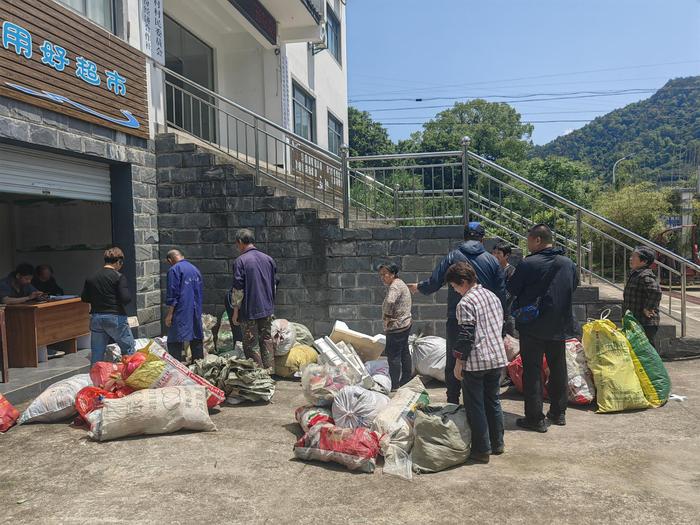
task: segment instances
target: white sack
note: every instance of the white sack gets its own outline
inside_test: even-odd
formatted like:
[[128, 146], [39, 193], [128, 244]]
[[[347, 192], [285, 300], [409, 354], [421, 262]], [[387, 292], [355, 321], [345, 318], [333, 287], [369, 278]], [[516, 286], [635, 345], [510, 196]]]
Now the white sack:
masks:
[[350, 428], [364, 427], [369, 428], [377, 415], [389, 402], [389, 398], [385, 395], [377, 392], [371, 391], [359, 386], [348, 386], [341, 390], [334, 398], [332, 408], [333, 416], [336, 426]]
[[420, 338], [414, 340], [411, 344], [414, 350], [414, 358], [418, 374], [431, 377], [439, 381], [444, 383], [445, 379], [446, 355], [446, 340], [440, 337], [434, 336], [429, 336]]
[[58, 382], [50, 386], [39, 395], [20, 416], [18, 424], [33, 422], [52, 422], [64, 420], [76, 415], [75, 402], [78, 393], [82, 388], [93, 385], [89, 374], [79, 374], [69, 378]]

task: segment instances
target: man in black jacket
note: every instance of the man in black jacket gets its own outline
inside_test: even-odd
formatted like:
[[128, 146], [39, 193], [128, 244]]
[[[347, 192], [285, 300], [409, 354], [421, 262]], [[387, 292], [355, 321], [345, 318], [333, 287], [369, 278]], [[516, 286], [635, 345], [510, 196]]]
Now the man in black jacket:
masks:
[[[503, 270], [494, 256], [486, 251], [482, 243], [485, 233], [484, 227], [478, 222], [470, 222], [464, 227], [464, 242], [446, 256], [435, 268], [430, 278], [418, 283], [408, 285], [410, 290], [414, 294], [419, 291], [424, 295], [429, 295], [435, 293], [445, 285], [445, 276], [449, 267], [458, 262], [467, 262], [474, 268], [477, 278], [477, 282], [497, 296], [504, 308], [506, 302], [505, 279]], [[458, 331], [458, 326], [456, 314], [456, 307], [462, 297], [449, 286], [446, 332], [447, 345], [446, 355], [445, 381], [447, 388], [447, 399], [449, 403], [459, 404], [461, 389], [460, 383], [454, 376], [455, 357], [453, 353]]]
[[579, 283], [578, 271], [575, 264], [565, 256], [563, 248], [554, 248], [552, 231], [547, 225], [539, 224], [529, 229], [527, 241], [530, 254], [517, 266], [512, 278], [507, 283], [508, 292], [516, 298], [515, 309], [534, 304], [539, 300], [540, 315], [531, 322], [519, 321], [516, 315], [516, 326], [520, 336], [520, 344], [523, 367], [523, 384], [525, 404], [525, 417], [517, 420], [518, 426], [540, 432], [548, 431], [543, 410], [542, 360], [545, 354], [550, 372], [548, 387], [551, 408], [545, 417], [554, 424], [565, 426], [565, 413], [568, 401], [565, 341], [574, 334], [572, 300], [573, 294]]

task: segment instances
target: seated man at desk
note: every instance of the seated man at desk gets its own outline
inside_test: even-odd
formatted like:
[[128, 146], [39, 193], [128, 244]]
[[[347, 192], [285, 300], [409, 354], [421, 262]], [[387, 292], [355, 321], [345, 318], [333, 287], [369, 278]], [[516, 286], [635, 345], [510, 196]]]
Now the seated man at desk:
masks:
[[31, 284], [38, 290], [50, 296], [60, 296], [64, 295], [64, 291], [57, 283], [54, 277], [53, 268], [47, 264], [42, 264], [37, 266], [35, 272], [34, 277]]
[[34, 269], [31, 264], [22, 263], [4, 279], [0, 280], [0, 303], [9, 305], [20, 304], [43, 297], [45, 294], [37, 289], [31, 284], [34, 273]]

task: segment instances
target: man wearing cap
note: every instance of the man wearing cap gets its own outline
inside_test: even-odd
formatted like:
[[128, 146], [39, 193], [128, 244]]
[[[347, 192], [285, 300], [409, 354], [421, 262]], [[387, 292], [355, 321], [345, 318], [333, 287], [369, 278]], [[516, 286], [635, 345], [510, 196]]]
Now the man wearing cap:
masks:
[[[496, 295], [504, 308], [506, 303], [505, 280], [504, 272], [495, 257], [486, 251], [482, 243], [485, 233], [484, 227], [478, 222], [470, 222], [464, 228], [464, 242], [451, 251], [435, 268], [430, 278], [415, 284], [408, 285], [412, 293], [420, 292], [426, 296], [435, 293], [445, 285], [445, 276], [449, 267], [458, 262], [467, 262], [474, 268], [478, 283]], [[446, 328], [447, 350], [445, 374], [445, 381], [447, 388], [447, 399], [449, 403], [459, 404], [461, 388], [460, 383], [454, 375], [455, 360], [454, 349], [458, 333], [458, 326], [456, 312], [457, 303], [463, 298], [450, 287], [448, 293], [448, 307]]]

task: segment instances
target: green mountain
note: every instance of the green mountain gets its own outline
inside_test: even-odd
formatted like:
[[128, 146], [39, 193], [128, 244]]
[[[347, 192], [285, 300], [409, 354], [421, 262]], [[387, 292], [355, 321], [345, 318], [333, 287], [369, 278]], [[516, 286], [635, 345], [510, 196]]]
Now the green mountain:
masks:
[[628, 105], [597, 118], [585, 126], [542, 146], [533, 149], [533, 156], [543, 157], [557, 155], [588, 163], [597, 174], [610, 181], [614, 162], [629, 154], [630, 159], [618, 164], [617, 175], [630, 181], [676, 182], [690, 179], [697, 171], [700, 158], [700, 76], [672, 79], [648, 99]]

